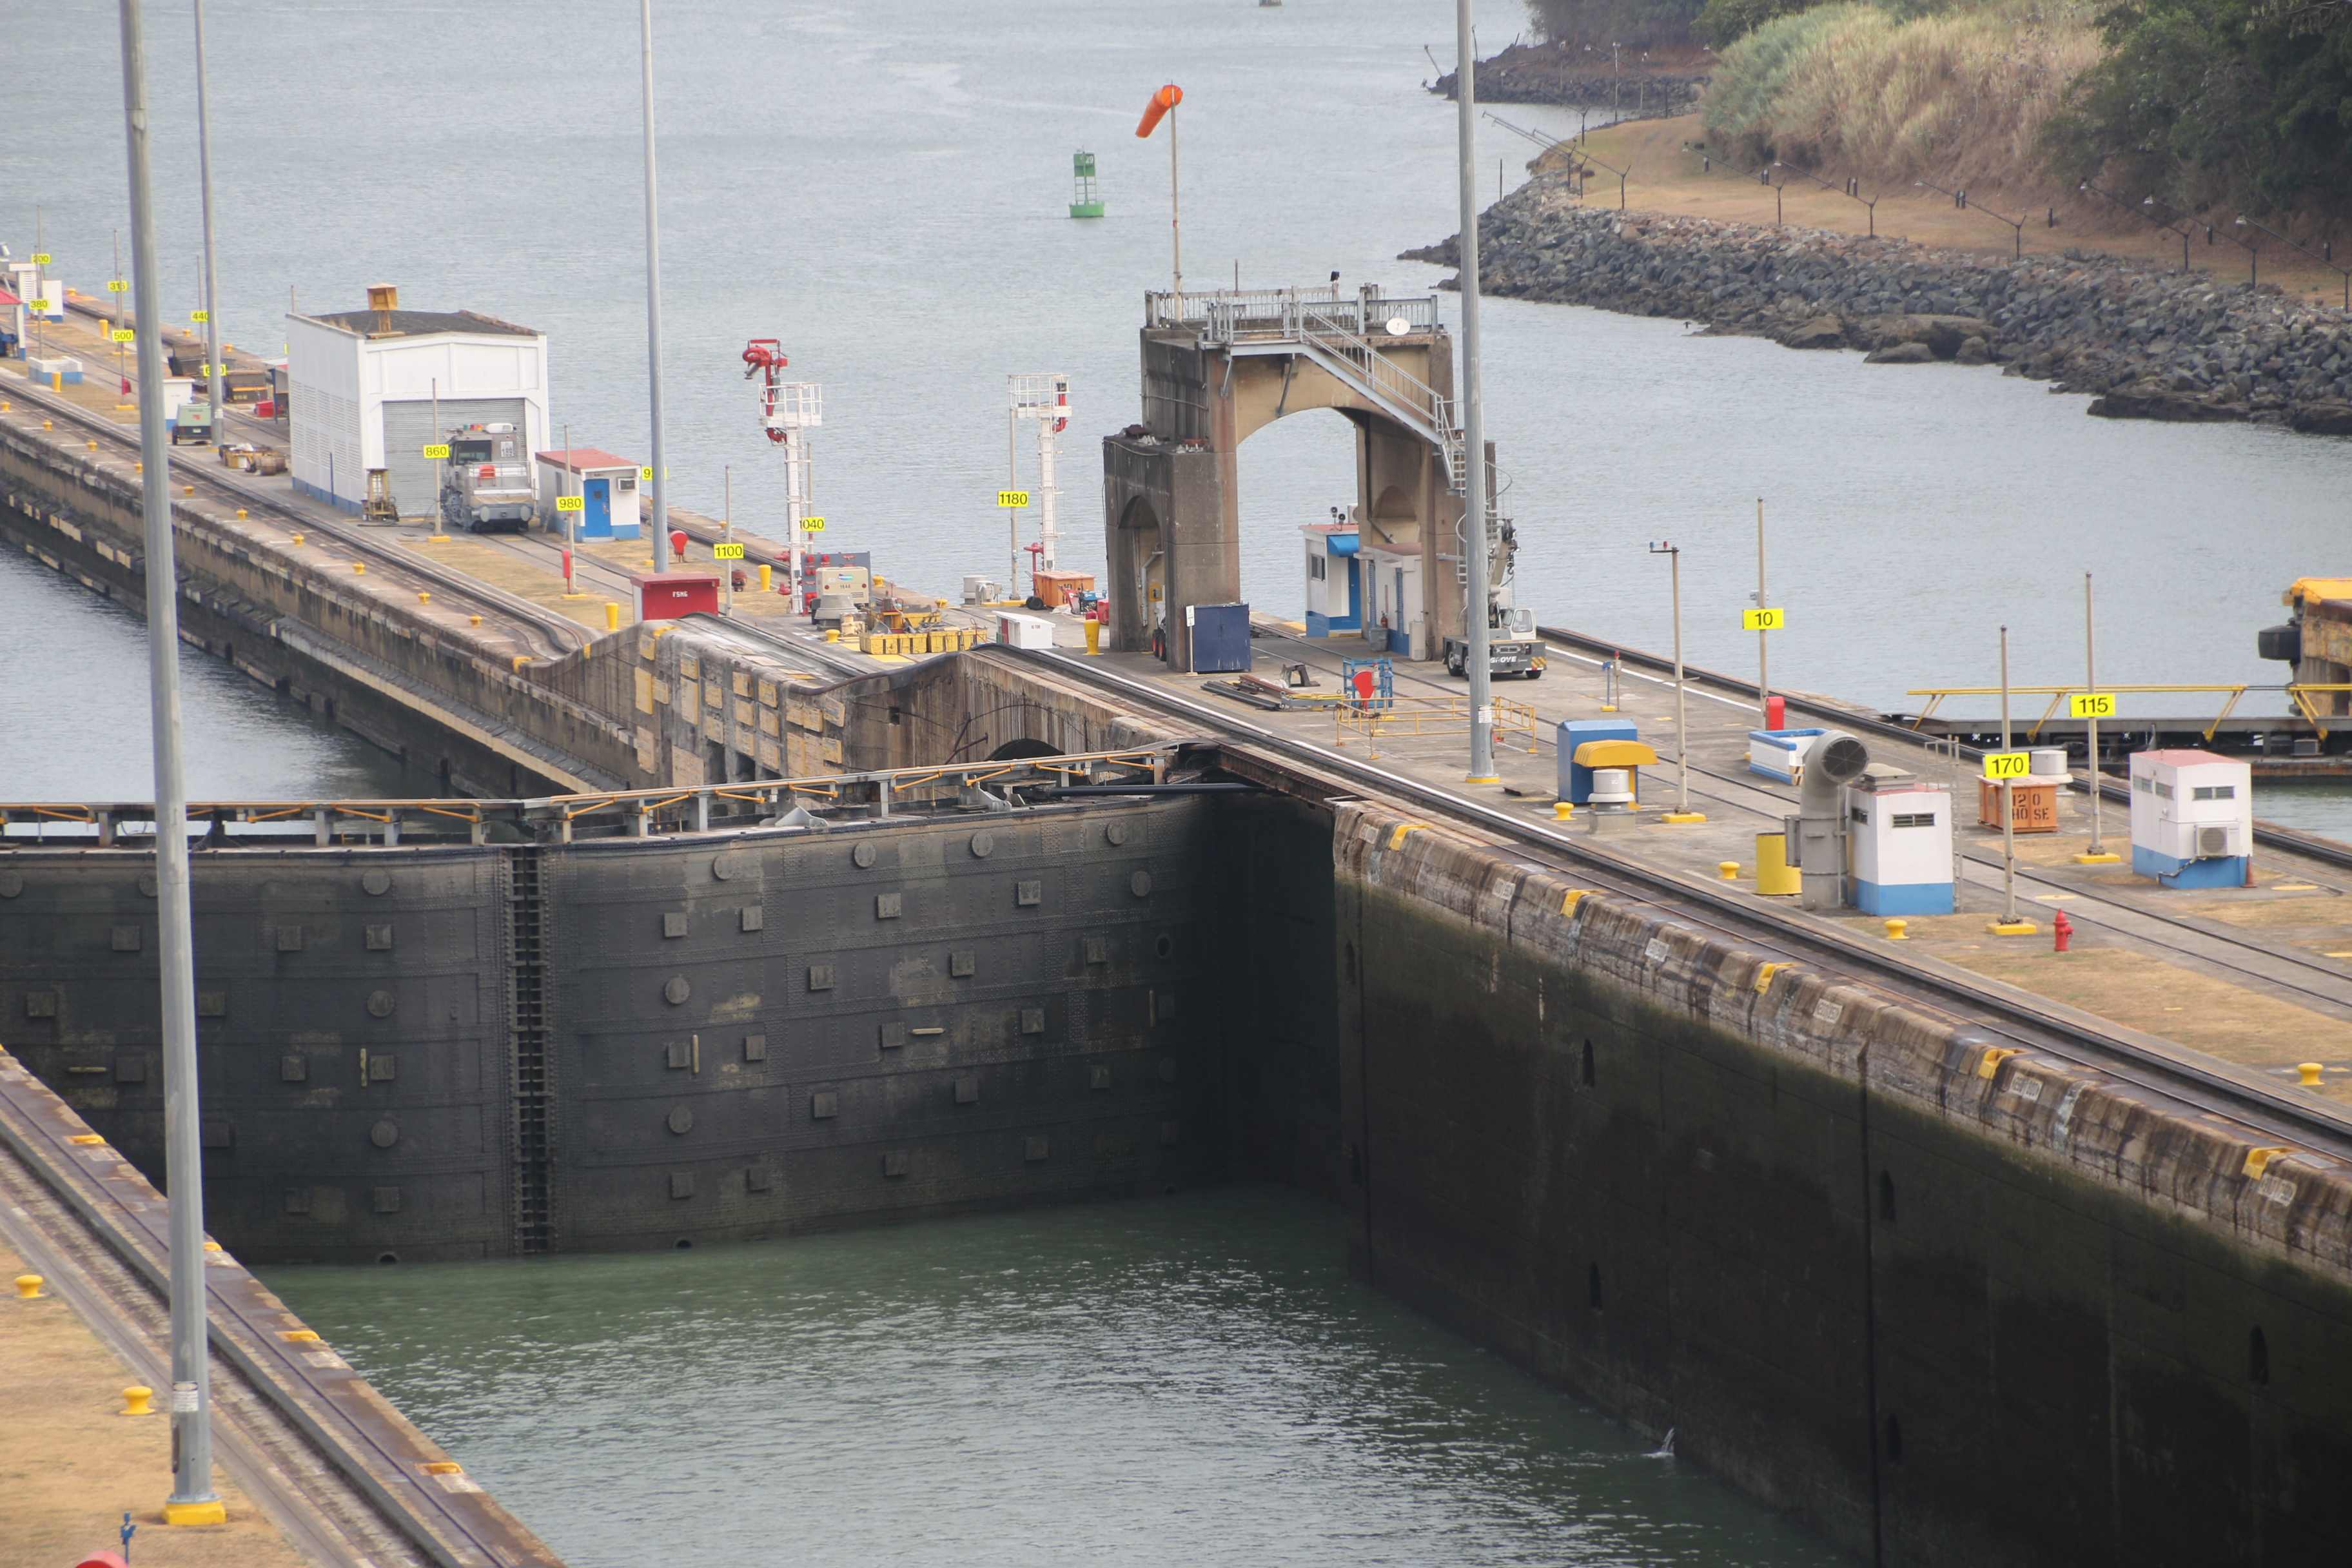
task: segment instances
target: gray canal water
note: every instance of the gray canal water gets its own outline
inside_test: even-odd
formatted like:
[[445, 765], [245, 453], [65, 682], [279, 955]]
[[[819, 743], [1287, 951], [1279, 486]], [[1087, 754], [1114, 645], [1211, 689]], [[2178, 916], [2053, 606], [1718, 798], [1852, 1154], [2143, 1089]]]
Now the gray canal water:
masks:
[[1346, 1277], [1336, 1212], [1289, 1190], [1255, 1187], [682, 1253], [476, 1265], [272, 1270], [285, 1300], [579, 1568], [698, 1561], [827, 1564], [1168, 1563], [1214, 1565], [1638, 1564], [1788, 1568], [1844, 1561], [1793, 1527]]
[[[759, 1561], [1801, 1563], [1822, 1552], [1719, 1486], [1345, 1279], [1329, 1215], [1305, 1199], [1255, 1190], [648, 1258], [273, 1275], [293, 1303], [581, 1566], [742, 1553]], [[1003, 565], [1004, 375], [1067, 371], [1079, 410], [1064, 456], [1066, 563], [1100, 563], [1096, 435], [1134, 417], [1140, 294], [1167, 283], [1166, 144], [1131, 136], [1151, 86], [1181, 82], [1188, 279], [1433, 286], [1441, 273], [1390, 258], [1454, 229], [1451, 108], [1421, 90], [1451, 31], [1443, 0], [824, 0], [761, 5], [664, 0], [660, 18], [669, 461], [679, 502], [716, 512], [730, 467], [739, 521], [772, 522], [782, 475], [740, 373], [743, 340], [773, 335], [828, 397], [814, 472], [832, 544], [872, 549], [883, 571], [937, 586]], [[1693, 659], [1741, 669], [1755, 497], [1771, 501], [1777, 682], [1900, 705], [1906, 687], [1990, 680], [1997, 623], [2012, 625], [2021, 681], [2077, 673], [2080, 573], [2101, 574], [2103, 668], [2110, 680], [2274, 680], [2252, 640], [2294, 576], [2340, 570], [2347, 447], [2251, 429], [2115, 425], [1992, 372], [1889, 370], [1583, 310], [1496, 301], [1489, 310], [1489, 416], [1527, 545], [1522, 598], [1553, 619], [1654, 648], [1667, 645], [1665, 581], [1645, 542], [1683, 544]], [[550, 332], [556, 417], [578, 442], [646, 455], [635, 5], [450, 0], [216, 0], [211, 33], [226, 336], [274, 351], [283, 308], [350, 309], [379, 280], [420, 307], [479, 309]], [[0, 563], [0, 795], [144, 796], [143, 646], [136, 624], [22, 562]], [[86, 288], [105, 278], [124, 184], [113, 5], [61, 0], [43, 9], [37, 70], [16, 74], [0, 160], [0, 239], [29, 251], [37, 202], [62, 271]], [[383, 759], [215, 667], [190, 663], [191, 790], [199, 796], [401, 789]], [[1297, 526], [1352, 492], [1347, 426], [1320, 413], [1263, 432], [1243, 455], [1246, 592], [1262, 607], [1297, 605]], [[150, 6], [167, 306], [193, 306], [199, 240], [184, 6]], [[1063, 217], [1073, 148], [1100, 154], [1108, 220]], [[1528, 147], [1486, 126], [1478, 168], [1515, 183]], [[1509, 117], [1563, 134], [1573, 111], [1511, 108]], [[1516, 8], [1489, 0], [1488, 47], [1521, 25]], [[2340, 795], [2312, 807], [2346, 831]]]

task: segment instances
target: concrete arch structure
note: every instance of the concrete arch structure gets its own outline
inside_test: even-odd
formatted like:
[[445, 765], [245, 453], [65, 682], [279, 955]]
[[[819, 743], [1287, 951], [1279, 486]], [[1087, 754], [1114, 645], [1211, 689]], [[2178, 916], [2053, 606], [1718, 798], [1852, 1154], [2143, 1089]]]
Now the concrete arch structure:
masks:
[[[1417, 561], [1429, 592], [1423, 625], [1409, 628], [1414, 657], [1427, 657], [1444, 635], [1460, 631], [1463, 610], [1454, 585], [1462, 505], [1433, 430], [1449, 430], [1454, 374], [1450, 335], [1436, 325], [1434, 299], [1394, 300], [1369, 289], [1345, 298], [1322, 291], [1255, 291], [1147, 298], [1147, 322], [1140, 334], [1142, 420], [1104, 442], [1105, 515], [1112, 647], [1125, 651], [1149, 648], [1157, 604], [1164, 605], [1170, 663], [1180, 669], [1192, 666], [1186, 608], [1241, 600], [1238, 449], [1251, 435], [1290, 415], [1312, 409], [1334, 409], [1355, 427], [1358, 511], [1368, 546]], [[1316, 326], [1376, 342], [1381, 369], [1420, 395], [1421, 404], [1389, 396], [1315, 336]]]

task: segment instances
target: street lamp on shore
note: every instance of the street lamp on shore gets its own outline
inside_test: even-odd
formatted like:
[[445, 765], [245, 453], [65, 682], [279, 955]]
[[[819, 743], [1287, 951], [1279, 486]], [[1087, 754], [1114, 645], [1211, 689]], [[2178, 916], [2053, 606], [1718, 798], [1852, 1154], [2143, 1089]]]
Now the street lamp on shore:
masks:
[[2010, 226], [2013, 230], [2014, 257], [2021, 260], [2021, 237], [2026, 220], [2008, 216], [1973, 201], [1964, 187], [1958, 189], [1948, 189], [1934, 183], [1922, 179], [1915, 181], [1915, 187], [1930, 189], [1951, 197], [1957, 209], [1977, 211]]
[[2155, 205], [2151, 196], [2137, 208], [2124, 199], [2087, 181], [2078, 183], [2077, 192], [2095, 195], [2127, 212], [2134, 212], [2168, 232], [2178, 233], [2182, 239], [2183, 272], [2191, 270], [2189, 253], [2190, 232], [2187, 227], [2165, 223], [2147, 210]]
[[2345, 281], [2345, 309], [2352, 310], [2352, 270], [2335, 264], [2332, 259], [2332, 242], [2323, 242], [2323, 250], [2317, 251], [2240, 214], [2236, 220], [2237, 225], [2252, 227], [2339, 273]]
[[1574, 147], [1538, 132], [1516, 124], [1486, 111], [1483, 117], [1502, 128], [1524, 138], [1549, 151], [1569, 148], [1571, 157], [1571, 171], [1577, 159], [1619, 176], [1621, 187], [1621, 212], [1626, 208], [1626, 184], [1631, 167], [1621, 169], [1592, 156], [1580, 145]]
[[1863, 198], [1859, 194], [1859, 179], [1850, 178], [1842, 184], [1834, 184], [1808, 171], [1792, 167], [1776, 158], [1773, 166], [1807, 179], [1823, 190], [1845, 195], [1865, 206], [1868, 216], [1868, 235], [1874, 237], [1874, 209], [1879, 198]]
[[[2222, 236], [2247, 249], [2250, 258], [2250, 290], [2259, 289], [2259, 253], [2258, 243], [2223, 230]], [[2235, 219], [2235, 227], [2249, 227], [2249, 221], [2242, 215]], [[2209, 226], [2209, 238], [2213, 231]]]

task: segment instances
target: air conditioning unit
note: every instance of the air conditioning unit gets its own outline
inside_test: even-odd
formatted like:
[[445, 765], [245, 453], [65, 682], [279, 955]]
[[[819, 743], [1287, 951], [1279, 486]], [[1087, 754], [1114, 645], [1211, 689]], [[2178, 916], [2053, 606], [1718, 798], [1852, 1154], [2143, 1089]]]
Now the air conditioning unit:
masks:
[[2235, 824], [2202, 825], [2196, 827], [2196, 858], [2209, 858], [2234, 857], [2244, 852], [2239, 843], [2241, 827]]

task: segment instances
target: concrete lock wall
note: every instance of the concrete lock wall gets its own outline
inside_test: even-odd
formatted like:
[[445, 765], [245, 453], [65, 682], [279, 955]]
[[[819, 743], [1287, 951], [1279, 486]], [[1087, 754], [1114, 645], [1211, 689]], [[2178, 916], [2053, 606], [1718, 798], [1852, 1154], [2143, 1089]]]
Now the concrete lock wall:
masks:
[[2332, 1160], [2291, 1152], [2258, 1157], [2242, 1131], [2147, 1092], [2034, 1054], [1994, 1060], [1967, 1030], [1794, 968], [1767, 974], [1760, 958], [1627, 900], [1574, 895], [1570, 882], [1372, 805], [1340, 805], [1336, 827], [1339, 1044], [1355, 1262], [1374, 1282], [1610, 1408], [1867, 1557], [1928, 1564], [2337, 1561], [2352, 1531], [2352, 1181]]
[[[1232, 864], [1211, 840], [1211, 801], [1189, 798], [845, 826], [817, 831], [605, 840], [548, 847], [198, 851], [194, 867], [208, 1206], [215, 1233], [255, 1258], [467, 1258], [552, 1248], [636, 1247], [1191, 1181], [1221, 1169], [1229, 1034], [1223, 1020], [1230, 922], [1207, 918]], [[162, 1084], [155, 1026], [152, 880], [135, 849], [0, 853], [0, 1024], [6, 1047], [146, 1171], [161, 1170]]]

